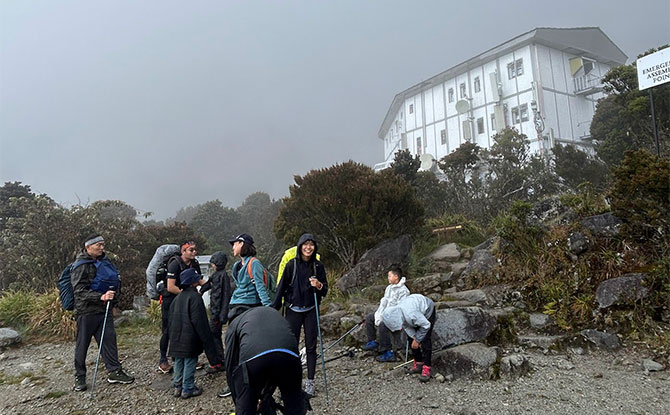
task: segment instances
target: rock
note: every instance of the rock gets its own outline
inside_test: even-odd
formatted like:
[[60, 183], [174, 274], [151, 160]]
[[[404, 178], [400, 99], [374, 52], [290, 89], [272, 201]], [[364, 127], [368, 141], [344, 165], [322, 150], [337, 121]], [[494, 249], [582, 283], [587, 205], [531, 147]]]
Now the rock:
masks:
[[482, 278], [493, 276], [497, 274], [497, 267], [498, 263], [492, 252], [498, 249], [501, 242], [501, 238], [490, 238], [490, 239], [474, 248], [473, 256], [468, 265], [461, 275], [461, 279], [465, 287], [475, 287]]
[[665, 367], [661, 364], [651, 359], [644, 359], [642, 362], [642, 366], [645, 371], [650, 372], [661, 371], [665, 369]]
[[403, 235], [395, 239], [386, 240], [364, 253], [355, 267], [343, 275], [336, 283], [341, 292], [349, 292], [355, 289], [369, 285], [369, 283], [376, 280], [381, 276], [392, 266], [401, 266], [408, 263], [412, 244], [410, 235]]
[[522, 376], [526, 374], [530, 371], [531, 367], [530, 361], [526, 356], [519, 354], [513, 354], [502, 358], [500, 362], [499, 374], [501, 378], [510, 379], [514, 379]]
[[385, 285], [372, 285], [374, 286], [369, 286], [362, 289], [361, 291], [366, 297], [367, 298], [379, 299], [383, 297], [387, 286]]
[[564, 342], [567, 340], [568, 336], [564, 335], [550, 335], [546, 336], [538, 335], [518, 335], [517, 338], [519, 345], [524, 346], [530, 348], [537, 348], [545, 350], [548, 350], [552, 348], [558, 348], [562, 347]]
[[18, 365], [24, 373], [25, 372], [29, 372], [33, 371], [36, 367], [36, 364], [32, 362], [26, 362]]
[[499, 285], [493, 285], [482, 287], [481, 290], [485, 293], [487, 300], [487, 304], [490, 306], [494, 306], [517, 305], [523, 302], [522, 294], [513, 285], [501, 284]]
[[6, 347], [11, 345], [16, 344], [21, 342], [21, 337], [17, 331], [11, 328], [0, 328], [0, 347]]
[[613, 351], [618, 349], [621, 347], [617, 335], [612, 334], [591, 329], [587, 329], [580, 332], [581, 336], [587, 343], [595, 346], [595, 347]]
[[526, 219], [526, 224], [533, 226], [547, 227], [548, 226], [567, 223], [571, 221], [575, 214], [572, 210], [561, 202], [559, 197], [555, 196], [535, 203], [532, 207]]
[[459, 277], [464, 271], [467, 267], [469, 263], [470, 262], [459, 262], [451, 264], [451, 270], [453, 274], [454, 277]]
[[433, 367], [442, 372], [448, 373], [453, 379], [464, 378], [491, 378], [493, 373], [492, 369], [498, 358], [498, 349], [494, 347], [488, 347], [481, 343], [469, 343], [449, 349], [438, 355], [433, 358]]
[[440, 293], [430, 293], [432, 294], [427, 294], [426, 297], [430, 298], [434, 303], [440, 301], [442, 296], [441, 295]]
[[30, 385], [31, 381], [30, 377], [25, 377], [20, 383], [20, 385], [25, 387], [26, 386]]
[[439, 350], [447, 345], [467, 343], [482, 340], [488, 337], [495, 329], [497, 325], [496, 318], [486, 311], [479, 307], [465, 307], [461, 308], [446, 309], [437, 311], [437, 318], [433, 330], [433, 350]]
[[445, 301], [444, 298], [451, 298], [447, 295], [443, 295], [441, 301], [435, 302], [435, 305], [438, 310], [450, 308], [469, 307], [476, 306], [476, 304], [465, 301]]
[[459, 248], [456, 243], [449, 243], [439, 247], [426, 257], [435, 262], [445, 262], [449, 263], [456, 262], [461, 257], [461, 253]]
[[649, 289], [646, 286], [647, 275], [643, 273], [633, 273], [609, 279], [602, 282], [596, 289], [596, 300], [599, 304], [599, 308], [606, 308], [616, 304], [625, 304], [632, 305], [637, 301], [647, 297], [649, 293]]
[[413, 279], [407, 281], [406, 285], [412, 293], [417, 293], [425, 295], [432, 293], [438, 293], [442, 291], [441, 286], [443, 282], [443, 274], [438, 273], [436, 274], [432, 274], [422, 277]]
[[359, 317], [347, 315], [341, 318], [340, 319], [340, 327], [345, 330], [348, 330], [357, 324], [361, 322], [361, 318]]
[[123, 315], [123, 314], [113, 319], [114, 327], [117, 328], [129, 319], [127, 315]]
[[332, 302], [328, 304], [328, 307], [327, 312], [330, 313], [337, 311], [339, 311], [343, 309], [343, 306], [339, 303]]
[[140, 315], [145, 316], [147, 312], [147, 310], [150, 304], [150, 299], [146, 296], [134, 296], [133, 299], [133, 310], [134, 310], [140, 314]]
[[446, 379], [445, 378], [442, 374], [438, 373], [434, 375], [434, 377], [436, 381], [441, 382], [439, 383], [444, 383]]
[[345, 311], [337, 311], [335, 312], [326, 314], [320, 316], [321, 322], [320, 320], [321, 329], [324, 334], [332, 335], [336, 335], [340, 324], [340, 319], [347, 314]]
[[488, 309], [490, 310], [488, 310], [491, 315], [498, 320], [502, 318], [507, 318], [513, 316], [518, 310], [518, 309], [514, 307], [508, 306], [508, 307]]
[[485, 304], [487, 301], [487, 297], [483, 290], [476, 289], [474, 290], [469, 290], [452, 293], [447, 296], [452, 300], [459, 300], [477, 304]]
[[564, 359], [560, 359], [555, 363], [555, 367], [556, 367], [561, 370], [571, 370], [575, 368], [574, 364]]
[[579, 221], [583, 228], [590, 230], [593, 235], [600, 236], [613, 236], [618, 235], [622, 221], [622, 220], [609, 213], [604, 213], [606, 214], [597, 215], [584, 218]]
[[568, 248], [571, 253], [575, 255], [581, 255], [589, 249], [590, 245], [590, 241], [588, 237], [584, 234], [580, 232], [573, 232], [568, 238]]
[[531, 329], [542, 329], [553, 324], [553, 320], [551, 316], [541, 313], [531, 313], [529, 316], [529, 321]]
[[0, 354], [0, 361], [3, 361], [7, 359], [7, 357], [5, 353], [1, 353], [3, 354]]

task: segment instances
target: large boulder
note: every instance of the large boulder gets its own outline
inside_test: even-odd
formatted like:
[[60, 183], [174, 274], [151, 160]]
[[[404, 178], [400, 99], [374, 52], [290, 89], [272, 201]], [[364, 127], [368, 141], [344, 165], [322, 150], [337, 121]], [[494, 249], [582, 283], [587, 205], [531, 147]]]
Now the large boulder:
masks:
[[499, 251], [504, 243], [503, 238], [494, 237], [481, 244], [474, 248], [472, 258], [463, 272], [460, 279], [459, 288], [476, 288], [481, 280], [485, 278], [497, 275], [498, 262], [493, 253]]
[[485, 292], [479, 289], [469, 290], [456, 292], [448, 294], [447, 296], [450, 300], [461, 301], [465, 301], [476, 304], [487, 304], [487, 297]]
[[484, 340], [495, 330], [497, 323], [496, 318], [487, 311], [479, 307], [464, 307], [458, 308], [441, 309], [437, 311], [437, 319], [434, 325], [432, 341], [434, 350], [439, 350], [448, 345], [467, 343]]
[[452, 273], [435, 273], [437, 274], [432, 274], [422, 277], [408, 280], [406, 284], [410, 292], [426, 295], [434, 293], [441, 293], [443, 289], [448, 288], [451, 284]]
[[580, 332], [582, 342], [587, 346], [614, 351], [621, 347], [618, 337], [614, 334], [599, 331], [592, 329], [587, 329]]
[[622, 220], [610, 213], [604, 213], [606, 214], [597, 215], [584, 218], [579, 221], [583, 228], [590, 230], [593, 235], [600, 236], [614, 236], [619, 233]]
[[596, 290], [596, 300], [599, 304], [599, 308], [606, 308], [616, 304], [633, 304], [637, 301], [647, 297], [649, 293], [649, 289], [646, 285], [647, 275], [643, 273], [633, 273], [606, 280], [599, 284]]
[[456, 262], [460, 259], [461, 255], [461, 251], [456, 243], [450, 243], [441, 246], [436, 249], [428, 255], [428, 259], [434, 262], [451, 263]]
[[433, 358], [433, 366], [435, 370], [444, 373], [454, 379], [463, 378], [483, 378], [488, 379], [494, 376], [494, 366], [498, 358], [498, 349], [495, 347], [489, 347], [481, 343], [469, 343], [449, 349], [438, 355]]
[[346, 311], [336, 311], [331, 313], [320, 315], [320, 324], [322, 331], [324, 335], [337, 335], [338, 331], [342, 317], [348, 314]]
[[358, 288], [364, 287], [377, 280], [392, 266], [401, 266], [407, 264], [412, 246], [411, 236], [407, 235], [403, 235], [397, 238], [383, 241], [375, 247], [367, 251], [360, 259], [358, 263], [355, 267], [343, 275], [336, 283], [341, 292], [349, 292]]
[[522, 376], [526, 374], [531, 370], [531, 366], [529, 358], [521, 354], [513, 354], [508, 356], [503, 357], [500, 362], [499, 374], [500, 378], [507, 379], [514, 379]]
[[11, 328], [0, 328], [0, 347], [4, 347], [13, 345], [21, 342], [21, 337], [19, 333], [15, 330]]

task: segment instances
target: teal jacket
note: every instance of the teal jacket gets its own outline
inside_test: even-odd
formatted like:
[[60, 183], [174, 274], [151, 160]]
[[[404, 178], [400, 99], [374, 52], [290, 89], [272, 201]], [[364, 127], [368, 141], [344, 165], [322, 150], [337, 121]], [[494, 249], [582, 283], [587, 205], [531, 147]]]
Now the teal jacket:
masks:
[[249, 275], [247, 266], [249, 260], [253, 257], [244, 257], [241, 261], [237, 261], [233, 266], [232, 271], [232, 278], [234, 279], [236, 287], [232, 295], [230, 302], [231, 307], [236, 304], [253, 305], [261, 303], [264, 306], [270, 306], [272, 301], [263, 282], [263, 266], [260, 261], [256, 258], [251, 265], [253, 278], [253, 282]]

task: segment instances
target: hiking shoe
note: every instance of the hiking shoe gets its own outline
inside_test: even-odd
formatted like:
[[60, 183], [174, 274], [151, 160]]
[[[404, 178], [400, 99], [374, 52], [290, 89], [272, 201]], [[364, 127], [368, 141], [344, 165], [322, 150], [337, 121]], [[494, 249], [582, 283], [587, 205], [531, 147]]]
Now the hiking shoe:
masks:
[[231, 396], [232, 393], [230, 389], [229, 388], [225, 388], [223, 391], [218, 393], [217, 396], [221, 398], [223, 398]]
[[308, 397], [313, 397], [315, 393], [315, 383], [314, 379], [306, 379], [305, 382], [305, 393], [310, 396]]
[[207, 374], [212, 374], [220, 372], [225, 371], [225, 368], [223, 364], [216, 364], [214, 365], [208, 366], [205, 370]]
[[369, 341], [363, 346], [363, 350], [368, 351], [377, 350], [377, 349], [379, 345], [378, 341], [372, 340], [370, 341]]
[[115, 371], [109, 373], [108, 380], [109, 383], [129, 384], [134, 382], [135, 378], [127, 374], [120, 368]]
[[202, 394], [203, 390], [203, 389], [198, 387], [197, 385], [193, 390], [189, 391], [182, 391], [181, 394], [181, 398], [183, 399], [187, 399], [189, 398], [198, 396]]
[[392, 362], [396, 361], [395, 354], [392, 350], [388, 350], [375, 358], [379, 362]]
[[80, 376], [75, 376], [75, 384], [73, 388], [74, 391], [78, 391], [79, 392], [87, 390], [86, 378], [85, 375], [78, 375]]
[[161, 373], [163, 374], [167, 374], [171, 372], [173, 368], [167, 361], [160, 363], [157, 370]]
[[427, 382], [430, 380], [431, 374], [431, 367], [426, 365], [423, 365], [422, 371], [420, 377], [419, 375], [419, 380], [422, 382]]
[[423, 363], [424, 362], [420, 362], [414, 361], [413, 365], [412, 366], [409, 371], [410, 374], [417, 374], [422, 373]]
[[181, 396], [182, 392], [182, 388], [180, 387], [176, 387], [175, 386], [173, 395], [175, 398], [179, 398]]
[[205, 367], [205, 363], [198, 361], [196, 365], [196, 370], [200, 370], [204, 368]]

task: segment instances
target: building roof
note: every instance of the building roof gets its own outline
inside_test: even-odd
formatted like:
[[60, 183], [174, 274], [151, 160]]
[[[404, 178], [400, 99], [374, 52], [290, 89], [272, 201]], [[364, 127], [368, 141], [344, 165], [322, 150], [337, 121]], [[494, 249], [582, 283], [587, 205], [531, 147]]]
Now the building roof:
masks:
[[450, 68], [397, 94], [394, 98], [392, 103], [378, 132], [378, 138], [383, 139], [393, 120], [394, 116], [406, 98], [443, 82], [467, 71], [474, 67], [481, 65], [522, 46], [535, 43], [540, 44], [575, 55], [588, 57], [611, 66], [624, 65], [628, 56], [598, 27], [579, 27], [577, 28], [535, 28], [488, 50], [468, 60]]

